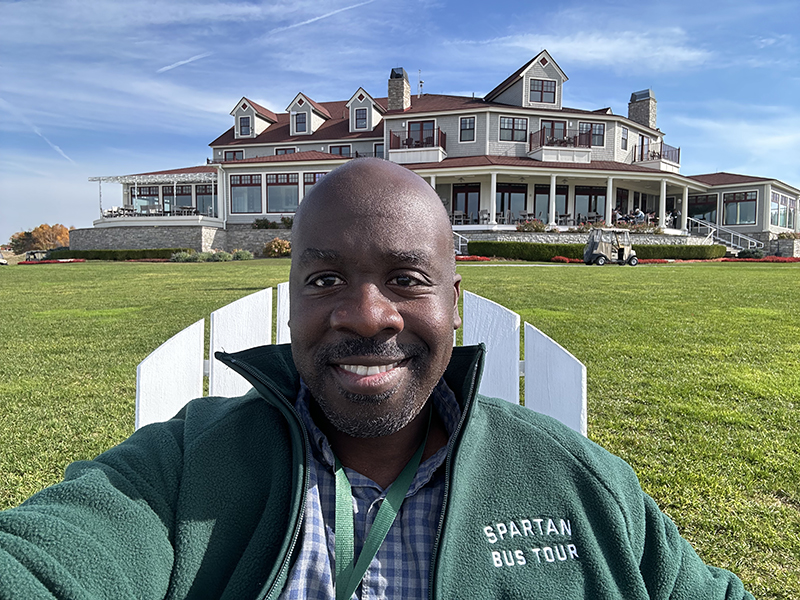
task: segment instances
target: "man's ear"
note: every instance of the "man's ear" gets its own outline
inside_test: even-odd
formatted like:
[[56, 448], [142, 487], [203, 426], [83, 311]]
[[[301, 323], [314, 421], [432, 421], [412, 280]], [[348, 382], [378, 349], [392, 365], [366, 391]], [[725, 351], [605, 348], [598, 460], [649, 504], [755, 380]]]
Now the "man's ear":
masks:
[[462, 325], [462, 321], [458, 309], [458, 302], [460, 294], [460, 289], [461, 277], [458, 273], [454, 277], [454, 302], [453, 317], [454, 321], [453, 326], [455, 330], [459, 329]]

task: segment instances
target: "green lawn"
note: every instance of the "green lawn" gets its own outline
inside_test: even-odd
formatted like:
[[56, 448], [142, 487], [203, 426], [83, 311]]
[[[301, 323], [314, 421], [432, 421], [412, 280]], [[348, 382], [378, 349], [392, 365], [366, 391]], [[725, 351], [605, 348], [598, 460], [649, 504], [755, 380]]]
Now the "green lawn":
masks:
[[[589, 436], [631, 463], [650, 493], [709, 563], [735, 570], [758, 598], [800, 599], [800, 264], [714, 263], [628, 267], [542, 266], [530, 267], [459, 265], [465, 288], [511, 308], [574, 353], [589, 369]], [[69, 461], [92, 457], [132, 432], [136, 364], [171, 335], [237, 298], [288, 279], [288, 260], [263, 261], [194, 264], [106, 263], [0, 267], [0, 508], [14, 505], [42, 487], [58, 480]]]

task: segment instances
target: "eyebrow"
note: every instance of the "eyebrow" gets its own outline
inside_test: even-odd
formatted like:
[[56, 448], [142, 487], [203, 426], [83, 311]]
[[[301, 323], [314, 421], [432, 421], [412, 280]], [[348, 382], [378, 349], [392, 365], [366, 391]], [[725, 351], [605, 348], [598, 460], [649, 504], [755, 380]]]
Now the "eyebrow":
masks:
[[314, 248], [306, 248], [299, 258], [298, 264], [302, 267], [315, 262], [326, 261], [337, 261], [341, 259], [341, 254], [333, 250], [325, 250]]
[[[430, 266], [430, 258], [425, 252], [411, 251], [386, 251], [385, 256], [395, 263], [400, 263], [415, 267]], [[315, 248], [306, 248], [299, 257], [298, 263], [301, 267], [318, 262], [338, 262], [342, 260], [341, 254], [334, 250], [327, 250]]]

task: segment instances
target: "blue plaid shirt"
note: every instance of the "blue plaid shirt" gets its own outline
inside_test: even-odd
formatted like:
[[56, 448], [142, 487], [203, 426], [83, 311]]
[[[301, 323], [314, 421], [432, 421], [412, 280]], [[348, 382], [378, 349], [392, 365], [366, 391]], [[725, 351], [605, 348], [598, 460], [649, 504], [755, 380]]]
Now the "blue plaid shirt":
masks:
[[[431, 555], [444, 495], [444, 474], [440, 468], [446, 457], [446, 445], [421, 464], [388, 535], [367, 570], [354, 595], [361, 599], [410, 600], [427, 598]], [[308, 489], [298, 557], [290, 572], [286, 586], [280, 596], [281, 600], [335, 600], [333, 576], [335, 551], [335, 500], [334, 455], [327, 439], [314, 422], [309, 411], [310, 391], [302, 383], [295, 405], [309, 433], [311, 448]], [[346, 467], [346, 473], [351, 483], [354, 505], [355, 557], [359, 555], [386, 491], [370, 479]], [[461, 410], [453, 393], [441, 379], [432, 393], [434, 405], [449, 435], [453, 433], [461, 416]]]

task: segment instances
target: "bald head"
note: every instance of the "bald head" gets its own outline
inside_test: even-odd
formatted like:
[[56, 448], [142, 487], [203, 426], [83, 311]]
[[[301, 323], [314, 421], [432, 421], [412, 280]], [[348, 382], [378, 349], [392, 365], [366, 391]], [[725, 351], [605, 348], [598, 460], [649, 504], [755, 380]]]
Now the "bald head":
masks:
[[406, 168], [389, 161], [373, 158], [361, 158], [353, 160], [331, 172], [320, 180], [302, 201], [295, 215], [293, 230], [293, 247], [308, 235], [314, 235], [314, 230], [334, 216], [345, 212], [357, 218], [370, 217], [370, 226], [381, 229], [390, 228], [396, 232], [400, 230], [416, 238], [432, 238], [446, 241], [441, 246], [445, 252], [443, 258], [455, 264], [452, 243], [452, 232], [447, 212], [440, 199], [432, 188], [420, 177]]

